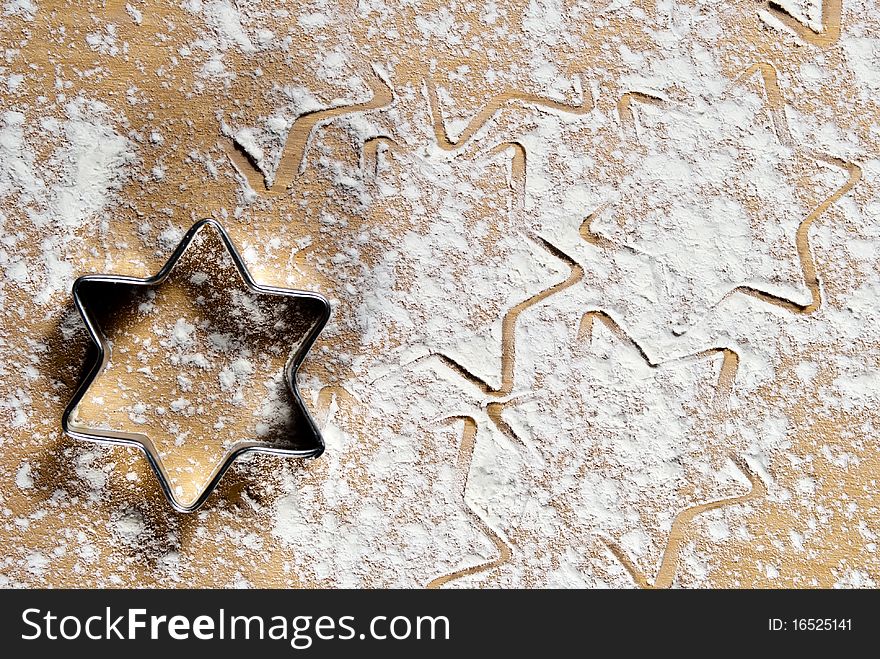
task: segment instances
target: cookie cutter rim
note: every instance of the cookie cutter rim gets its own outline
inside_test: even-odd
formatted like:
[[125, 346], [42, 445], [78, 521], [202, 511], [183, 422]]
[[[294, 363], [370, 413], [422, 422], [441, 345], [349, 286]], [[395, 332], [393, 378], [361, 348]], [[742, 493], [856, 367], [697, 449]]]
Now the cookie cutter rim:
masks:
[[[142, 278], [120, 275], [83, 275], [76, 279], [72, 287], [74, 304], [86, 327], [93, 345], [98, 349], [98, 357], [82, 380], [62, 415], [61, 423], [63, 432], [72, 438], [104, 444], [131, 446], [139, 449], [145, 454], [152, 469], [159, 481], [166, 498], [175, 510], [182, 513], [194, 512], [201, 507], [212, 493], [224, 474], [238, 457], [251, 452], [290, 457], [317, 458], [324, 452], [325, 443], [301, 395], [296, 376], [300, 366], [329, 319], [332, 307], [326, 297], [316, 292], [257, 284], [226, 231], [219, 222], [210, 217], [195, 223], [185, 234], [160, 270], [153, 276]], [[184, 504], [177, 499], [154, 442], [148, 435], [141, 433], [92, 428], [78, 425], [71, 417], [98, 375], [103, 372], [111, 357], [111, 346], [96, 320], [92, 316], [83, 300], [80, 288], [91, 282], [118, 284], [147, 288], [162, 285], [198, 234], [206, 227], [211, 227], [218, 233], [239, 274], [247, 287], [256, 294], [309, 299], [320, 302], [322, 313], [303, 339], [299, 348], [292, 352], [284, 368], [285, 383], [292, 398], [292, 405], [301, 413], [316, 444], [315, 449], [287, 449], [269, 446], [254, 440], [239, 441], [225, 456], [215, 468], [209, 480], [191, 504]]]

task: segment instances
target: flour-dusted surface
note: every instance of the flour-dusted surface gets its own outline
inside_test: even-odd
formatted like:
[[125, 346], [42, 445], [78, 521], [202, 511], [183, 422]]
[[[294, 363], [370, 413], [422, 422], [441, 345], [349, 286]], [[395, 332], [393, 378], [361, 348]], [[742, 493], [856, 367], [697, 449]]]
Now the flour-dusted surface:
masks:
[[[873, 3], [859, 0], [553, 2], [477, 3], [98, 2], [77, 5], [16, 0], [0, 4], [0, 245], [2, 480], [0, 584], [19, 586], [813, 586], [872, 587], [879, 581], [876, 413], [880, 390], [879, 76], [880, 26]], [[198, 514], [176, 515], [138, 452], [73, 441], [60, 434], [60, 416], [87, 363], [87, 336], [71, 304], [70, 284], [80, 274], [103, 272], [144, 276], [157, 272], [187, 227], [204, 216], [223, 222], [259, 283], [317, 290], [333, 301], [333, 316], [301, 371], [302, 390], [327, 441], [327, 453], [312, 462], [258, 456], [238, 462]], [[201, 263], [177, 287], [148, 301], [116, 337], [120, 353], [103, 380], [115, 394], [91, 401], [97, 424], [153, 427], [181, 476], [201, 468], [191, 453], [174, 463], [178, 448], [211, 458], [244, 434], [265, 431], [283, 414], [273, 377], [298, 338], [268, 331], [251, 353], [223, 324], [221, 293], [199, 294]]]

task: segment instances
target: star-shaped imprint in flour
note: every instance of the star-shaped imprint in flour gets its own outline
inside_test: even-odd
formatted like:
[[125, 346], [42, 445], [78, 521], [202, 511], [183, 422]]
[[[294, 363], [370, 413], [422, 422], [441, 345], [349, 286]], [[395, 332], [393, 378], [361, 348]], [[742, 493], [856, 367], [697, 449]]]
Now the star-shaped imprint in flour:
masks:
[[326, 418], [320, 420], [329, 449], [323, 458], [297, 474], [290, 492], [275, 505], [274, 534], [291, 548], [290, 561], [307, 584], [341, 587], [422, 587], [440, 575], [457, 574], [493, 563], [506, 553], [506, 547], [465, 501], [464, 492], [476, 431], [472, 399], [479, 394], [474, 387], [461, 386], [436, 357], [429, 357], [403, 365], [374, 370], [372, 378], [350, 384], [353, 392], [343, 406], [331, 398]]
[[[502, 386], [502, 352], [513, 348], [505, 343], [511, 311], [567, 277], [569, 269], [551, 246], [533, 236], [523, 224], [519, 205], [511, 188], [509, 155], [502, 150], [468, 162], [441, 154], [428, 158], [391, 148], [378, 160], [377, 191], [369, 216], [370, 231], [354, 238], [369, 267], [360, 288], [366, 292], [357, 307], [356, 318], [363, 323], [360, 336], [382, 356], [390, 350], [403, 349], [446, 355], [494, 388]], [[388, 226], [401, 227], [391, 233]]]
[[254, 282], [223, 228], [211, 219], [193, 225], [160, 273], [148, 279], [102, 275], [81, 277], [74, 286], [74, 298], [99, 352], [90, 372], [64, 414], [63, 429], [76, 438], [132, 445], [144, 450], [174, 508], [185, 512], [199, 508], [236, 456], [248, 450], [308, 458], [323, 452], [323, 441], [300, 398], [295, 372], [329, 317], [329, 302], [315, 293], [262, 286]]
[[614, 567], [608, 568], [608, 547], [639, 585], [672, 585], [684, 531], [692, 518], [702, 511], [745, 502], [764, 493], [764, 486], [737, 456], [746, 449], [738, 437], [727, 434], [723, 422], [739, 361], [734, 352], [718, 349], [657, 365], [603, 312], [590, 312], [582, 316], [548, 306], [531, 309], [520, 327], [516, 393], [507, 402], [501, 416], [510, 433], [521, 440], [522, 459], [512, 459], [503, 433], [485, 434], [486, 444], [501, 442], [496, 448], [478, 445], [469, 480], [468, 499], [512, 545], [512, 560], [494, 573], [486, 570], [477, 583], [520, 581], [534, 586], [604, 584], [615, 579]]
[[808, 43], [821, 47], [831, 46], [840, 38], [843, 0], [768, 0], [764, 9], [759, 11], [759, 16], [769, 25], [790, 31]]
[[328, 107], [315, 107], [302, 111], [292, 119], [285, 114], [290, 108], [280, 108], [271, 116], [261, 119], [266, 126], [264, 131], [252, 126], [231, 127], [223, 121], [220, 132], [231, 141], [226, 145], [228, 156], [242, 177], [254, 191], [270, 197], [285, 198], [307, 166], [307, 154], [319, 129], [342, 117], [363, 114], [387, 108], [393, 102], [394, 96], [390, 83], [377, 67], [373, 67], [373, 75], [367, 83], [372, 96], [362, 102], [341, 104]]
[[829, 156], [813, 153], [794, 144], [784, 121], [784, 107], [772, 66], [761, 64], [751, 68], [718, 100], [701, 108], [681, 109], [644, 94], [628, 94], [618, 104], [625, 133], [631, 137], [627, 147], [616, 152], [623, 170], [621, 182], [588, 216], [581, 233], [587, 240], [608, 248], [627, 249], [652, 263], [656, 316], [677, 334], [684, 333], [727, 296], [739, 291], [793, 311], [811, 313], [821, 305], [821, 290], [807, 235], [813, 222], [854, 185], [860, 176], [858, 168]]

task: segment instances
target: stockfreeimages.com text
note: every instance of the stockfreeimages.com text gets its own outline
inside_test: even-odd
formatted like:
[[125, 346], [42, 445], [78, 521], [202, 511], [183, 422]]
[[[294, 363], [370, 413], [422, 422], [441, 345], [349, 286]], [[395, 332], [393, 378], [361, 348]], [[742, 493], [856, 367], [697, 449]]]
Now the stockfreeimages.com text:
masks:
[[185, 615], [149, 615], [146, 609], [138, 608], [126, 609], [123, 614], [116, 615], [107, 606], [103, 614], [84, 617], [73, 615], [60, 616], [31, 607], [22, 611], [22, 620], [26, 629], [20, 637], [25, 640], [47, 639], [52, 640], [71, 640], [82, 638], [93, 640], [128, 640], [169, 638], [175, 640], [229, 640], [287, 640], [293, 649], [307, 649], [317, 640], [403, 640], [407, 639], [428, 640], [450, 640], [450, 623], [446, 616], [373, 616], [360, 633], [354, 616], [261, 616], [229, 615], [221, 608], [216, 615], [199, 615], [191, 618]]

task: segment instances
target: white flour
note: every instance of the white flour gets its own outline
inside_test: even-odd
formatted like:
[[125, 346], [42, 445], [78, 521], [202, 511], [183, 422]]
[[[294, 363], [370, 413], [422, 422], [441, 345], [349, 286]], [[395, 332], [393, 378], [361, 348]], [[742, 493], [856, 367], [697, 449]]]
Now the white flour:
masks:
[[[14, 534], [0, 584], [49, 584], [65, 570], [92, 585], [139, 585], [124, 561], [147, 556], [159, 584], [399, 586], [597, 586], [741, 584], [817, 585], [787, 568], [792, 561], [812, 561], [824, 584], [871, 588], [877, 580], [875, 500], [854, 501], [834, 483], [861, 478], [876, 455], [876, 408], [880, 398], [879, 237], [880, 125], [877, 20], [872, 2], [845, 1], [840, 40], [816, 46], [765, 5], [685, 1], [566, 3], [539, 0], [432, 8], [363, 1], [349, 14], [322, 0], [299, 5], [190, 0], [172, 11], [132, 2], [112, 20], [96, 17], [81, 34], [57, 31], [58, 49], [73, 41], [87, 65], [29, 65], [25, 26], [40, 23], [43, 7], [30, 1], [4, 3], [0, 34], [17, 34], [0, 65], [4, 96], [0, 110], [0, 298], [38, 337], [4, 333], [0, 419], [29, 442], [3, 470], [6, 523]], [[66, 446], [57, 459], [71, 482], [47, 483], [46, 446], [57, 446], [57, 417], [65, 402], [40, 365], [55, 344], [38, 336], [51, 326], [68, 342], [82, 336], [66, 305], [70, 284], [87, 266], [147, 273], [196, 218], [213, 214], [227, 225], [261, 282], [319, 289], [333, 299], [334, 313], [301, 378], [327, 442], [327, 454], [310, 464], [245, 461], [226, 477], [243, 491], [234, 504], [218, 497], [186, 522], [139, 504], [143, 477], [128, 456], [98, 447]], [[162, 414], [179, 421], [200, 412], [192, 389], [202, 335], [191, 317], [159, 310], [162, 346], [187, 363]], [[254, 382], [257, 364], [237, 346], [217, 345], [211, 379], [235, 405]], [[384, 106], [329, 115], [309, 130], [302, 159], [278, 176], [298, 116], [371, 103], [381, 80], [394, 92]], [[86, 505], [111, 524], [72, 523], [52, 547], [29, 542], [48, 514], [77, 517]], [[796, 24], [827, 36], [821, 1], [787, 0], [778, 4]], [[836, 542], [824, 530], [848, 528], [846, 560], [819, 564]], [[155, 408], [134, 400], [125, 417], [135, 426], [152, 427]], [[239, 563], [204, 567], [200, 556], [219, 545]], [[252, 430], [280, 410], [277, 394], [255, 409]], [[141, 59], [138, 42], [153, 44], [156, 56]], [[735, 360], [735, 378], [726, 382], [721, 365]], [[168, 435], [187, 442], [182, 421]], [[763, 533], [765, 518], [787, 530]], [[580, 332], [587, 312], [594, 312], [591, 331]], [[116, 87], [115, 67], [130, 67]]]

